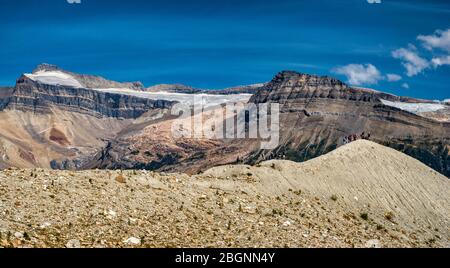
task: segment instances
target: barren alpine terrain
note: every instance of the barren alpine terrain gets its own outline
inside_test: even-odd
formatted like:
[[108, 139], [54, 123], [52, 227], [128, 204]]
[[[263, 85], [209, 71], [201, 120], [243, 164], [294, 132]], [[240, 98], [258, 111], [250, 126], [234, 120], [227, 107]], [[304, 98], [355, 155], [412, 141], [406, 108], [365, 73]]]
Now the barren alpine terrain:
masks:
[[331, 153], [303, 163], [275, 160], [262, 163], [256, 166], [237, 165], [217, 167], [198, 175], [170, 174], [136, 170], [122, 171], [55, 171], [43, 169], [8, 169], [0, 172], [0, 247], [7, 247], [450, 247], [450, 184], [449, 180], [418, 161], [397, 151], [369, 141], [361, 140], [341, 147]]

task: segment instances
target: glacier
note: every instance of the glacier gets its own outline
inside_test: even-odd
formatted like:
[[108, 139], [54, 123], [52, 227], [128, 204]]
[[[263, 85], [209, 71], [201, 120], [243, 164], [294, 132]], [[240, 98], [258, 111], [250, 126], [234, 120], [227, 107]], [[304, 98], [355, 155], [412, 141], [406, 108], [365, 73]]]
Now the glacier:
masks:
[[418, 114], [418, 113], [433, 112], [449, 108], [450, 107], [443, 104], [437, 103], [416, 103], [396, 102], [390, 101], [382, 99], [381, 98], [381, 102], [385, 105], [393, 107], [413, 113]]

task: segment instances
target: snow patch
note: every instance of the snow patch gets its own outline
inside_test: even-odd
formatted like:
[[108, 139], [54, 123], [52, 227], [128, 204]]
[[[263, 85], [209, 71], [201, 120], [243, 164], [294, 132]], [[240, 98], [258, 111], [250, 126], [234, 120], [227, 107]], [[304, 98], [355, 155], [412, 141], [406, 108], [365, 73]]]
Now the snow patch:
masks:
[[[162, 92], [146, 92], [138, 91], [126, 88], [89, 88], [92, 90], [115, 94], [127, 95], [155, 100], [159, 100], [174, 101], [189, 105], [193, 105], [195, 96], [202, 97], [206, 107], [210, 107], [226, 103], [248, 102], [253, 94], [234, 94], [226, 95], [204, 94], [193, 94]], [[58, 71], [49, 71], [44, 70], [31, 74], [26, 74], [24, 75], [32, 80], [43, 84], [59, 86], [64, 86], [76, 88], [83, 88], [83, 85], [73, 76], [64, 72]]]
[[83, 87], [79, 81], [77, 80], [72, 76], [66, 73], [59, 71], [47, 71], [43, 70], [32, 74], [26, 74], [24, 75], [34, 81], [49, 85], [64, 86], [77, 88], [81, 88]]
[[91, 89], [94, 90], [109, 93], [127, 95], [155, 100], [159, 100], [174, 101], [188, 105], [193, 105], [194, 103], [195, 97], [202, 97], [205, 103], [205, 107], [210, 107], [215, 106], [227, 103], [248, 102], [253, 94], [235, 94], [225, 95], [203, 94], [187, 94], [183, 93], [157, 92], [144, 92], [127, 89], [106, 88], [104, 89]]
[[382, 103], [385, 105], [393, 107], [413, 113], [417, 114], [420, 113], [430, 112], [434, 112], [448, 108], [448, 107], [442, 104], [434, 103], [414, 103], [398, 102], [394, 102], [386, 100], [381, 99]]

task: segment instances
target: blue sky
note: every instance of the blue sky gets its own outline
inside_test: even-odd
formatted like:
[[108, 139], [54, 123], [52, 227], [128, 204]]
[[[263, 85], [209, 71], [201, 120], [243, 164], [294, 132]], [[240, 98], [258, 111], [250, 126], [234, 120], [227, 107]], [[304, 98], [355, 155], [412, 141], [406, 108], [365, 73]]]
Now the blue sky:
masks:
[[397, 94], [432, 99], [450, 99], [450, 47], [448, 43], [446, 30], [450, 28], [450, 1], [394, 1], [384, 0], [379, 4], [369, 4], [367, 0], [316, 0], [312, 1], [288, 0], [229, 0], [225, 1], [187, 0], [142, 1], [134, 0], [81, 0], [82, 4], [70, 4], [65, 0], [0, 0], [0, 85], [12, 85], [21, 73], [29, 72], [38, 64], [44, 62], [55, 64], [74, 72], [98, 74], [118, 81], [137, 80], [148, 86], [160, 83], [180, 83], [203, 88], [218, 88], [269, 81], [278, 71], [287, 70], [338, 77], [344, 81]]

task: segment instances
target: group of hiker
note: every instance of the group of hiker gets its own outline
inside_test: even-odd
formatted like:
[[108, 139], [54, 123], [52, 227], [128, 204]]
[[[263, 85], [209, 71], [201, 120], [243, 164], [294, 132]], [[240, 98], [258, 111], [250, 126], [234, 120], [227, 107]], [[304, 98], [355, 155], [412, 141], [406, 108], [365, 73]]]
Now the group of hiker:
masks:
[[362, 132], [362, 135], [352, 134], [343, 138], [343, 143], [346, 144], [353, 142], [360, 139], [369, 140], [371, 136], [371, 134], [369, 133]]

